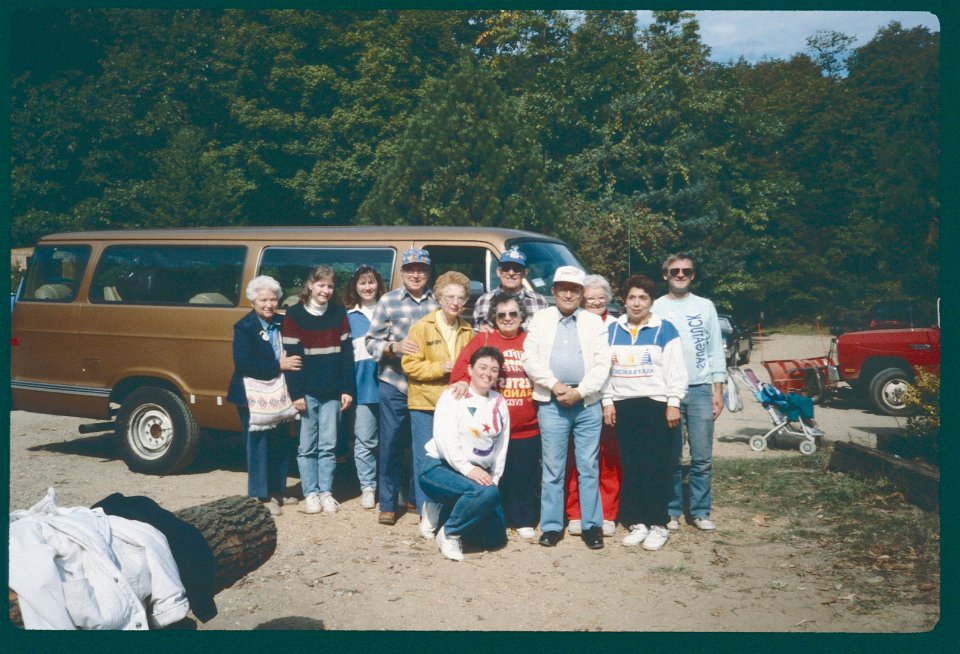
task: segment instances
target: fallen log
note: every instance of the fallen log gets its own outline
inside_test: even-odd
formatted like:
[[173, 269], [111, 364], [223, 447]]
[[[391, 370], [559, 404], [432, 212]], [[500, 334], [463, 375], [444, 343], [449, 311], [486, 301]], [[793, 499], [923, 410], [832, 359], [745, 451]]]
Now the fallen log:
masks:
[[[269, 560], [276, 548], [277, 536], [276, 523], [266, 508], [258, 499], [241, 496], [230, 496], [204, 504], [173, 511], [178, 518], [191, 524], [199, 530], [212, 550], [215, 561], [215, 593], [229, 587]], [[9, 619], [15, 627], [24, 628], [16, 591], [9, 590]]]
[[229, 587], [267, 561], [275, 551], [277, 539], [276, 523], [268, 511], [258, 499], [240, 496], [231, 496], [205, 504], [174, 511], [178, 518], [195, 526], [202, 534], [213, 552], [216, 564], [215, 583], [215, 593]]
[[882, 477], [890, 481], [904, 496], [907, 501], [926, 510], [937, 510], [939, 506], [939, 469], [925, 463], [903, 459], [879, 450], [854, 443], [837, 441], [832, 444], [834, 448], [829, 464], [829, 469], [834, 471], [853, 472], [870, 479]]

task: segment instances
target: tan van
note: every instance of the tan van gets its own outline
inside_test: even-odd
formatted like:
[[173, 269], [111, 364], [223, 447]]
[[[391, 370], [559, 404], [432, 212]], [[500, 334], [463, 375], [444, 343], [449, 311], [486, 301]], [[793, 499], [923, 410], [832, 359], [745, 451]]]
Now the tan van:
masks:
[[284, 305], [294, 301], [310, 268], [327, 263], [337, 272], [339, 288], [361, 263], [375, 266], [392, 289], [400, 284], [400, 254], [410, 246], [429, 249], [435, 274], [458, 269], [471, 279], [472, 298], [499, 283], [495, 273], [499, 254], [516, 245], [526, 254], [531, 287], [549, 297], [553, 273], [559, 265], [579, 264], [567, 245], [556, 239], [524, 231], [488, 228], [377, 227], [228, 228], [85, 232], [42, 237], [34, 251], [12, 315], [11, 385], [13, 409], [107, 421], [80, 427], [83, 433], [115, 430], [123, 458], [132, 470], [162, 475], [185, 468], [195, 455], [202, 430], [240, 431], [237, 409], [225, 401], [232, 370], [232, 327], [250, 308], [243, 293], [249, 280], [262, 273], [278, 279], [285, 291]]

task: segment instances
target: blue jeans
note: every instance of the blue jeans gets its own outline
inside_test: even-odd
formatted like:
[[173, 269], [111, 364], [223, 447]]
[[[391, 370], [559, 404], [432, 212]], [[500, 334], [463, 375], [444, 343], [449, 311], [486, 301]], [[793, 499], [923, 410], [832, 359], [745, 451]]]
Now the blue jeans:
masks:
[[440, 518], [446, 536], [458, 535], [483, 547], [498, 547], [506, 541], [506, 527], [499, 490], [496, 485], [485, 486], [477, 483], [452, 468], [441, 460], [426, 456], [418, 479], [428, 497], [442, 506]]
[[586, 408], [581, 402], [572, 407], [561, 406], [554, 399], [547, 403], [537, 403], [538, 420], [541, 432], [542, 458], [541, 502], [540, 527], [542, 532], [563, 530], [564, 516], [564, 493], [567, 451], [572, 431], [575, 458], [578, 475], [582, 527], [585, 529], [602, 526], [602, 511], [599, 493], [599, 445], [602, 422], [602, 410], [599, 401]]
[[433, 438], [434, 411], [411, 410], [412, 456], [414, 479], [414, 497], [413, 501], [419, 513], [423, 503], [427, 498], [419, 481], [419, 473], [427, 457], [425, 446]]
[[322, 400], [310, 395], [306, 395], [307, 412], [301, 416], [300, 439], [297, 454], [297, 461], [300, 474], [303, 494], [331, 492], [336, 464], [336, 454], [340, 401], [336, 399]]
[[407, 401], [407, 396], [389, 383], [381, 382], [379, 386], [380, 400], [380, 441], [379, 445], [380, 481], [378, 488], [380, 512], [395, 512], [401, 483], [404, 445], [410, 437], [410, 414]]
[[287, 422], [269, 430], [249, 432], [249, 409], [245, 406], [237, 406], [245, 439], [248, 474], [248, 497], [266, 498], [275, 494], [282, 494], [286, 486], [290, 444], [289, 431], [290, 427]]
[[712, 403], [713, 385], [708, 383], [689, 387], [686, 396], [681, 402], [682, 429], [675, 431], [673, 458], [675, 463], [673, 478], [673, 495], [668, 507], [669, 516], [676, 518], [683, 514], [683, 492], [682, 487], [683, 473], [681, 465], [683, 440], [683, 433], [686, 432], [691, 458], [688, 481], [690, 499], [689, 512], [692, 518], [709, 517], [711, 510], [712, 458], [714, 427]]
[[369, 488], [375, 490], [377, 486], [377, 466], [376, 453], [378, 442], [379, 404], [360, 404], [353, 407], [354, 417], [354, 457], [357, 474], [361, 490]]

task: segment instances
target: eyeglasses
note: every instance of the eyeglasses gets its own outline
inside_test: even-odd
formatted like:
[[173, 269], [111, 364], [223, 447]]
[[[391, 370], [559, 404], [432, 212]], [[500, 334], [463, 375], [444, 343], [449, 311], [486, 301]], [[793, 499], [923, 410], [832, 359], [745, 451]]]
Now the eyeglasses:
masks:
[[602, 297], [596, 298], [591, 298], [585, 297], [583, 301], [585, 305], [597, 306], [606, 305], [607, 301], [606, 296]]
[[509, 264], [502, 264], [499, 266], [501, 270], [506, 273], [521, 274], [526, 270], [526, 268], [517, 264], [507, 263]]
[[439, 298], [442, 302], [453, 305], [460, 305], [464, 304], [466, 300], [461, 296], [454, 296], [444, 295]]
[[688, 277], [692, 276], [694, 273], [694, 268], [671, 268], [667, 271], [671, 277], [676, 277], [681, 275]]
[[496, 312], [496, 318], [502, 320], [507, 318], [514, 319], [519, 318], [519, 311], [511, 311], [507, 312]]
[[402, 268], [401, 272], [405, 275], [412, 276], [426, 276], [430, 273], [428, 269], [414, 268]]

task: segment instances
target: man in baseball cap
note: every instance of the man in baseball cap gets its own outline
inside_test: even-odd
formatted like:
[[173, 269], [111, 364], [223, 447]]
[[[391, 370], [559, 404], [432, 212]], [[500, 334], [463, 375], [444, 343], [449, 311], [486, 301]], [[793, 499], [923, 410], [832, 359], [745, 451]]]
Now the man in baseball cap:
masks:
[[500, 283], [499, 287], [480, 296], [475, 305], [473, 315], [473, 325], [474, 331], [488, 330], [492, 331], [495, 327], [489, 323], [488, 318], [489, 310], [493, 297], [498, 294], [515, 294], [525, 310], [527, 318], [523, 325], [525, 329], [534, 313], [549, 306], [548, 302], [544, 296], [523, 286], [523, 281], [527, 276], [526, 255], [515, 246], [503, 252], [499, 259], [499, 263], [496, 273]]
[[586, 272], [574, 266], [561, 266], [555, 271], [552, 289], [557, 305], [538, 312], [531, 321], [524, 347], [524, 369], [534, 384], [533, 398], [538, 404], [537, 411], [542, 443], [541, 546], [554, 547], [562, 536], [564, 524], [564, 487], [568, 446], [572, 437], [580, 494], [582, 539], [591, 550], [603, 548], [602, 511], [599, 493], [599, 445], [602, 422], [600, 392], [609, 375], [611, 360], [606, 327], [599, 316], [580, 308]]
[[[375, 306], [365, 341], [366, 348], [379, 365], [380, 420], [379, 431], [379, 523], [387, 525], [395, 524], [397, 517], [397, 505], [402, 475], [403, 445], [410, 440], [410, 416], [407, 399], [408, 382], [400, 364], [404, 354], [416, 354], [420, 348], [406, 336], [409, 328], [421, 318], [437, 309], [439, 305], [427, 285], [431, 271], [431, 259], [427, 249], [411, 248], [403, 252], [401, 260], [402, 286], [383, 295]], [[412, 485], [407, 497], [411, 503], [414, 499]]]

